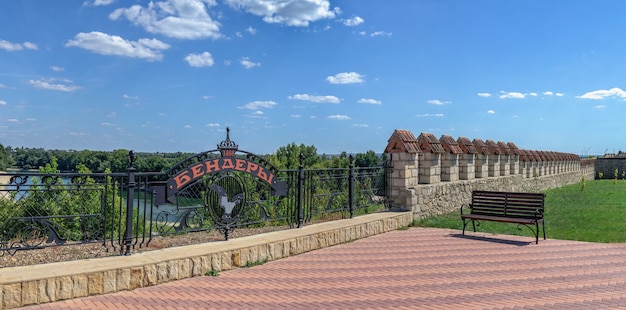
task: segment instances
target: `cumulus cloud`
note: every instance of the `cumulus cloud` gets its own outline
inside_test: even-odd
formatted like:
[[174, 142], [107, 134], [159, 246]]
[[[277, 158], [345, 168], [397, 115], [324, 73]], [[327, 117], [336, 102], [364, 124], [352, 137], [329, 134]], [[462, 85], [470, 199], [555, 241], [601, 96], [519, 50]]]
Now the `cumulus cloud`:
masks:
[[207, 127], [220, 127], [220, 124], [218, 123], [210, 123], [205, 126]]
[[478, 93], [477, 95], [481, 97], [488, 98], [486, 97], [490, 97], [493, 95], [489, 93]]
[[363, 77], [364, 79], [364, 76], [356, 72], [342, 72], [344, 73], [339, 73], [333, 76], [329, 76], [325, 79], [328, 81], [332, 84], [343, 84], [362, 83], [364, 82]]
[[621, 98], [626, 100], [626, 92], [624, 91], [620, 88], [612, 88], [608, 90], [599, 90], [588, 92], [580, 96], [577, 96], [577, 98], [586, 99], [599, 100], [608, 98], [615, 97]]
[[428, 100], [427, 102], [428, 104], [439, 105], [449, 104], [452, 102], [448, 101], [434, 100]]
[[331, 115], [327, 116], [327, 119], [342, 120], [347, 120], [352, 119], [349, 116], [345, 115], [341, 115], [337, 114], [339, 115]]
[[30, 42], [18, 43], [14, 43], [4, 40], [0, 40], [0, 49], [3, 49], [10, 52], [16, 51], [20, 51], [26, 49], [37, 50], [38, 48], [36, 44]]
[[383, 103], [379, 100], [373, 99], [362, 98], [358, 100], [359, 103], [370, 104], [379, 105]]
[[361, 17], [357, 16], [353, 17], [355, 18], [347, 19], [343, 21], [344, 25], [351, 27], [360, 25], [360, 24], [364, 23], [364, 21]]
[[169, 45], [156, 39], [140, 39], [137, 41], [132, 41], [126, 40], [118, 36], [108, 34], [94, 31], [89, 33], [79, 33], [71, 40], [66, 43], [65, 47], [79, 47], [99, 54], [106, 55], [122, 56], [126, 57], [147, 59], [151, 61], [163, 59], [162, 50], [169, 49]]
[[72, 81], [63, 79], [64, 80], [52, 79], [40, 79], [38, 80], [29, 80], [28, 82], [32, 87], [49, 90], [53, 90], [67, 92], [72, 92], [80, 89], [81, 87], [74, 85]]
[[109, 18], [117, 21], [120, 17], [124, 17], [135, 25], [142, 27], [148, 32], [174, 38], [183, 39], [196, 39], [211, 38], [216, 39], [221, 37], [220, 30], [220, 23], [212, 19], [208, 12], [208, 9], [217, 5], [215, 0], [167, 0], [163, 1], [151, 2], [145, 7], [138, 5], [134, 5], [128, 8], [123, 8], [117, 9], [110, 14]]
[[333, 19], [341, 12], [339, 8], [330, 9], [330, 0], [225, 0], [225, 2], [234, 8], [239, 9], [254, 15], [262, 17], [265, 22], [283, 24], [290, 26], [306, 27], [312, 22], [323, 19]]
[[526, 97], [526, 95], [522, 93], [516, 92], [506, 92], [502, 91], [500, 96], [498, 97], [501, 99], [522, 99]]
[[0, 100], [0, 106], [8, 105], [7, 104], [7, 102], [2, 100]]
[[488, 109], [487, 114], [495, 114], [495, 111], [493, 110], [489, 110]]
[[303, 94], [295, 94], [297, 95], [289, 96], [288, 99], [297, 100], [308, 101], [316, 103], [326, 103], [339, 104], [341, 101], [338, 97], [330, 95], [324, 96], [315, 95]]
[[240, 60], [240, 64], [244, 66], [247, 69], [251, 69], [255, 67], [257, 67], [261, 65], [260, 63], [251, 61], [248, 57], [244, 57]]
[[53, 71], [57, 72], [61, 72], [65, 70], [65, 68], [57, 66], [52, 66], [49, 68]]
[[204, 52], [201, 54], [191, 54], [187, 55], [184, 59], [191, 67], [209, 67], [213, 66], [214, 62], [212, 56], [209, 52]]
[[242, 109], [246, 109], [257, 110], [263, 108], [272, 108], [277, 105], [277, 103], [273, 101], [255, 101], [247, 104], [238, 108]]

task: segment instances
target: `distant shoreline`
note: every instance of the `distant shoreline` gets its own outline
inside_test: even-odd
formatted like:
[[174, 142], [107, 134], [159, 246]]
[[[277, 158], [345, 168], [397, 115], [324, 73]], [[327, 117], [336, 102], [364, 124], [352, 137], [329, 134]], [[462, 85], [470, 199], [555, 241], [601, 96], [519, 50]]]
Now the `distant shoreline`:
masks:
[[[0, 190], [4, 190], [10, 181], [11, 176], [9, 175], [0, 175]], [[4, 171], [0, 171], [0, 173], [7, 173]]]

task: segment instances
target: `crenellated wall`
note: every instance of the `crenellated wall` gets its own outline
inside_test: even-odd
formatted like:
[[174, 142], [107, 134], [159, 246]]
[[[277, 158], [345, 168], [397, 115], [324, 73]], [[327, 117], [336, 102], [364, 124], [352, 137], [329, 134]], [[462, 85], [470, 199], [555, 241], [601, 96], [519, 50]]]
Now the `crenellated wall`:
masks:
[[438, 142], [431, 133], [422, 133], [417, 139], [411, 132], [404, 130], [396, 130], [390, 139], [385, 152], [390, 159], [392, 165], [389, 200], [392, 207], [412, 212], [415, 219], [452, 212], [459, 209], [462, 205], [470, 202], [472, 190], [481, 190], [527, 192], [538, 192], [580, 182], [583, 176], [587, 179], [593, 179], [595, 173], [594, 160], [581, 160], [577, 155], [557, 152], [522, 150], [512, 143], [497, 142], [490, 140], [484, 142], [479, 139], [470, 140], [461, 136], [456, 142], [449, 136], [444, 135]]

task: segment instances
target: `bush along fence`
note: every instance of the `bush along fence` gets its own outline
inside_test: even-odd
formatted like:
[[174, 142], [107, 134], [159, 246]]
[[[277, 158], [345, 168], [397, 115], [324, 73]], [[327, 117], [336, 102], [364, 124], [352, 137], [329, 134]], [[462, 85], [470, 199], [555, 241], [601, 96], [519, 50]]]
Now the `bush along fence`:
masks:
[[216, 230], [222, 233], [225, 239], [237, 228], [276, 225], [297, 228], [313, 220], [352, 217], [359, 210], [364, 213], [384, 208], [387, 201], [387, 164], [365, 168], [355, 167], [351, 155], [349, 168], [319, 169], [305, 169], [301, 155], [299, 169], [279, 170], [261, 157], [240, 149], [230, 138], [227, 130], [227, 138], [218, 145], [217, 149], [190, 156], [165, 172], [139, 172], [133, 167], [136, 159], [132, 151], [128, 154], [129, 168], [125, 173], [13, 173], [0, 174], [0, 179], [9, 181], [0, 182], [0, 255], [13, 255], [18, 251], [39, 249], [51, 246], [97, 243], [129, 256], [135, 248], [149, 246], [154, 236]]

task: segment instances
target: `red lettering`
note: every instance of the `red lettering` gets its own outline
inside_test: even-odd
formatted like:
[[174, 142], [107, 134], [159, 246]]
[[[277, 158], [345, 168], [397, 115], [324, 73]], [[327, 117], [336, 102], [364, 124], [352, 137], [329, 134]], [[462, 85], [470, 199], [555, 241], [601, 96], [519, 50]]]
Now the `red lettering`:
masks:
[[224, 158], [223, 161], [221, 169], [225, 169], [223, 170], [230, 169], [234, 169], [234, 166], [231, 158]]
[[267, 170], [263, 169], [259, 169], [259, 173], [257, 175], [259, 178], [260, 179], [268, 183], [273, 184], [269, 182], [271, 176], [272, 179], [274, 176], [274, 175], [270, 173], [271, 174], [267, 175]]
[[203, 175], [204, 173], [203, 169], [203, 164], [197, 164], [197, 165], [190, 167], [190, 169], [192, 172], [192, 178], [195, 179]]
[[176, 184], [176, 188], [179, 189], [183, 186], [191, 181], [191, 177], [188, 175], [189, 171], [190, 170], [185, 170], [173, 178]]
[[247, 161], [240, 159], [236, 159], [235, 164], [235, 170], [241, 171], [245, 171]]
[[259, 166], [257, 164], [250, 162], [248, 162], [248, 165], [246, 171], [248, 173], [252, 173], [253, 171], [257, 171], [257, 170]]
[[221, 169], [219, 165], [219, 160], [217, 159], [213, 159], [215, 160], [209, 160], [205, 161], [206, 173], [222, 170]]

